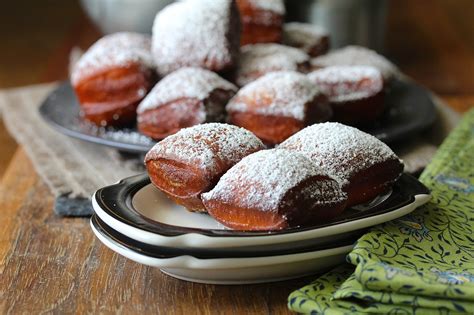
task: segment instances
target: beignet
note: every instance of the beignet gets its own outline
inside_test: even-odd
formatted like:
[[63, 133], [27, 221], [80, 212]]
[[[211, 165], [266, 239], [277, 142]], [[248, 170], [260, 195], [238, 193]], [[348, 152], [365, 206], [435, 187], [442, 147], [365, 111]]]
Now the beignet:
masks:
[[105, 36], [92, 45], [78, 61], [71, 72], [71, 82], [81, 107], [81, 115], [86, 119], [99, 126], [122, 126], [134, 122], [136, 118], [136, 108], [138, 104], [145, 96], [156, 80], [150, 49], [150, 37], [142, 34], [121, 32]]
[[294, 22], [284, 24], [283, 29], [283, 44], [286, 45], [301, 49], [311, 56], [314, 57], [327, 53], [330, 45], [329, 34], [325, 29], [313, 24]]
[[325, 97], [305, 75], [297, 72], [286, 71], [270, 73], [245, 86], [231, 99], [227, 106], [228, 118], [231, 123], [245, 128], [251, 131], [268, 144], [275, 144], [279, 143], [308, 125], [329, 119], [331, 115], [331, 110]]
[[138, 129], [144, 134], [158, 140], [176, 132], [183, 128], [207, 122], [219, 122], [224, 120], [225, 114], [225, 106], [229, 100], [237, 91], [237, 87], [231, 83], [223, 79], [216, 74], [205, 69], [185, 67], [178, 70], [168, 75], [159, 81], [138, 107], [137, 112]]
[[365, 66], [331, 66], [309, 73], [308, 77], [328, 98], [334, 114], [332, 119], [339, 122], [347, 124], [364, 124], [372, 122], [378, 118], [384, 111], [384, 81], [382, 75], [375, 67]]
[[385, 81], [389, 82], [394, 78], [400, 74], [396, 66], [383, 56], [374, 51], [362, 46], [346, 46], [346, 47], [334, 50], [327, 54], [311, 59], [311, 68], [314, 70], [330, 66], [348, 65], [367, 66], [371, 66], [377, 68], [381, 73]]
[[236, 77], [235, 81], [238, 86], [243, 86], [251, 82], [268, 73], [278, 71], [293, 71], [306, 72], [309, 68], [309, 56], [302, 51], [296, 48], [275, 44], [255, 44], [242, 47], [238, 66], [236, 72]]
[[237, 0], [237, 5], [239, 9], [242, 23], [241, 45], [260, 43], [277, 42], [281, 42], [282, 32], [282, 26], [285, 14], [284, 0]]
[[403, 163], [388, 146], [373, 136], [354, 128], [338, 123], [323, 123], [310, 126], [306, 128], [284, 141], [278, 148], [295, 151], [303, 154], [328, 173], [339, 181], [341, 187], [348, 195], [347, 206], [368, 202], [391, 187], [401, 174], [403, 170]]
[[240, 42], [240, 18], [235, 2], [231, 0], [188, 0], [170, 4], [158, 13], [155, 19], [152, 32], [152, 50], [159, 74], [163, 76], [180, 68], [188, 66], [199, 67], [222, 73], [232, 69], [239, 54]]
[[264, 150], [247, 156], [225, 173], [214, 188], [209, 192], [202, 195], [203, 202], [209, 214], [218, 221], [231, 228], [241, 230], [275, 230], [312, 224], [335, 217], [344, 210], [346, 199], [346, 194], [342, 192], [337, 182], [303, 155], [298, 153], [285, 150], [274, 149], [272, 150]]
[[250, 132], [242, 128], [226, 124], [210, 123], [186, 128], [156, 144], [147, 154], [145, 158], [146, 167], [151, 180], [154, 185], [177, 203], [182, 205], [191, 211], [205, 212], [201, 199], [201, 194], [212, 189], [222, 175], [245, 156], [265, 148], [262, 142]]

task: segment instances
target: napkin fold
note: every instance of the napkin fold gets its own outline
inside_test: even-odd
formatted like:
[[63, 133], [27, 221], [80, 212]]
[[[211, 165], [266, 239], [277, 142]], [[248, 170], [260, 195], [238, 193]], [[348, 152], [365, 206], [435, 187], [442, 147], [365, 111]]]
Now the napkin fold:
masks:
[[90, 198], [94, 191], [104, 186], [113, 184], [121, 179], [144, 171], [143, 162], [135, 157], [131, 159], [119, 154], [116, 150], [68, 137], [55, 130], [43, 120], [38, 111], [39, 107], [48, 94], [56, 88], [58, 84], [44, 84], [0, 91], [0, 108], [5, 125], [10, 133], [24, 148], [38, 173], [48, 186], [55, 197], [54, 210], [56, 214], [64, 216], [87, 216], [93, 213]]
[[322, 276], [312, 283], [290, 294], [288, 301], [288, 307], [295, 312], [317, 314], [348, 314], [354, 312], [376, 314], [474, 314], [474, 110], [470, 110], [463, 118], [461, 122], [443, 143], [431, 162], [419, 178], [431, 191], [432, 197], [431, 201], [410, 214], [399, 219], [376, 226], [358, 240], [346, 259], [349, 264], [341, 266]]

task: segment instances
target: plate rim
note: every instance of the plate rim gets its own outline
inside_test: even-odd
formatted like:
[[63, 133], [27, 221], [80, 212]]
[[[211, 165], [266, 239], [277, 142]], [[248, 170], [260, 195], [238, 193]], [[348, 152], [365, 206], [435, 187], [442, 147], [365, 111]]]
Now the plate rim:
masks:
[[[131, 225], [125, 220], [119, 216], [111, 209], [103, 209], [103, 200], [99, 203], [101, 194], [104, 190], [127, 186], [128, 181], [146, 176], [146, 174], [141, 174], [124, 179], [113, 185], [102, 188], [95, 192], [92, 198], [92, 204], [95, 212], [103, 222], [115, 230], [124, 235], [140, 242], [157, 246], [191, 248], [211, 248], [256, 246], [297, 241], [324, 237], [354, 231], [394, 219], [409, 213], [419, 206], [427, 202], [431, 197], [427, 188], [411, 176], [403, 174], [423, 187], [426, 190], [413, 195], [411, 201], [398, 208], [393, 209], [387, 212], [327, 226], [316, 228], [307, 228], [299, 230], [283, 231], [275, 233], [262, 232], [258, 233], [249, 233], [244, 237], [231, 230], [225, 235], [218, 233], [213, 235], [198, 233], [199, 229], [191, 228], [181, 228], [186, 232], [170, 235], [165, 235], [155, 231], [146, 230], [144, 226], [137, 224]], [[134, 195], [126, 197], [129, 198], [124, 211], [137, 211], [129, 208]], [[147, 185], [143, 185], [130, 190], [136, 192]], [[113, 200], [116, 207], [122, 207], [117, 200]]]
[[120, 150], [124, 150], [128, 152], [141, 154], [144, 152], [142, 147], [138, 145], [134, 144], [129, 144], [106, 139], [97, 137], [83, 133], [76, 132], [61, 125], [51, 119], [47, 116], [43, 114], [42, 107], [40, 107], [40, 114], [47, 123], [54, 129], [63, 134], [72, 138], [77, 139], [88, 142]]
[[[355, 244], [320, 250], [283, 255], [277, 255], [258, 257], [245, 257], [223, 258], [200, 259], [190, 255], [184, 255], [167, 258], [158, 258], [149, 256], [135, 251], [113, 241], [109, 238], [101, 233], [90, 223], [91, 228], [96, 237], [106, 246], [113, 251], [127, 258], [142, 264], [160, 268], [198, 269], [219, 269], [244, 268], [262, 266], [278, 265], [284, 263], [288, 263], [326, 257], [351, 251]], [[144, 259], [145, 262], [138, 261], [133, 258]]]
[[[73, 138], [92, 143], [130, 152], [137, 153], [141, 154], [146, 153], [144, 145], [122, 142], [99, 137], [73, 130], [59, 123], [52, 119], [46, 112], [46, 106], [48, 101], [59, 91], [67, 87], [73, 88], [69, 80], [67, 80], [62, 82], [52, 91], [48, 95], [43, 101], [38, 110], [41, 117], [52, 127], [59, 132]], [[151, 145], [147, 150], [151, 149]]]
[[140, 242], [120, 233], [109, 226], [104, 222], [95, 214], [90, 219], [90, 223], [98, 232], [114, 241], [116, 243], [136, 252], [147, 256], [159, 258], [169, 258], [178, 256], [189, 255], [199, 259], [230, 258], [263, 257], [294, 254], [302, 252], [309, 252], [320, 251], [333, 248], [346, 246], [355, 244], [356, 240], [362, 235], [362, 232], [356, 237], [352, 234], [345, 238], [330, 243], [320, 244], [307, 244], [303, 246], [286, 247], [282, 248], [278, 246], [271, 248], [256, 250], [249, 249], [245, 250], [237, 251], [233, 248], [229, 249], [209, 249], [205, 250], [199, 249], [185, 249], [173, 247], [167, 247], [147, 244]]

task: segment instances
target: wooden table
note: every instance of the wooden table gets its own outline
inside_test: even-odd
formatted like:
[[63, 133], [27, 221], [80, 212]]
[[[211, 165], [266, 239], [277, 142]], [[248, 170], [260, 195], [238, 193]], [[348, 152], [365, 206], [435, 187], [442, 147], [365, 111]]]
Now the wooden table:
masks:
[[[122, 313], [287, 313], [286, 298], [291, 291], [309, 282], [313, 277], [273, 284], [240, 286], [217, 286], [188, 283], [165, 276], [159, 270], [142, 266], [115, 254], [100, 244], [91, 233], [87, 218], [59, 218], [52, 214], [53, 199], [45, 185], [35, 172], [24, 150], [15, 143], [0, 122], [0, 174], [2, 182], [0, 193], [0, 313], [83, 313], [87, 312]], [[470, 0], [398, 0], [391, 2], [387, 39], [387, 55], [399, 65], [403, 71], [436, 92], [451, 106], [461, 113], [474, 105], [474, 2]], [[2, 46], [0, 50], [0, 87], [38, 83], [66, 78], [68, 53], [72, 46], [86, 47], [100, 35], [83, 14], [76, 2], [58, 0], [45, 2], [31, 1], [10, 1], [0, 13]], [[22, 31], [13, 33], [12, 26]]]

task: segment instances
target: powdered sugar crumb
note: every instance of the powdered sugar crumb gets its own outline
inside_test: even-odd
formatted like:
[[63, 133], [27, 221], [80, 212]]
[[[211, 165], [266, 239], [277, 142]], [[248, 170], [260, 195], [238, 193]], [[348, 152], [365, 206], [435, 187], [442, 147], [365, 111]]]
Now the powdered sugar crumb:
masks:
[[288, 71], [282, 71], [280, 72], [272, 72], [250, 83], [242, 88], [233, 99], [231, 99], [226, 108], [228, 112], [254, 112], [259, 114], [291, 117], [302, 121], [305, 117], [305, 104], [311, 101], [320, 94], [319, 89], [308, 79], [306, 75], [296, 72]]
[[268, 43], [264, 44], [256, 44], [246, 45], [241, 48], [241, 53], [239, 61], [239, 65], [237, 71], [237, 85], [242, 86], [254, 80], [260, 75], [274, 71], [281, 71], [283, 70], [294, 71], [298, 70], [298, 66], [306, 62], [309, 62], [310, 58], [306, 53], [299, 49], [278, 44]]
[[188, 0], [174, 3], [166, 7], [156, 15], [153, 27], [152, 50], [158, 68], [158, 72], [163, 75], [185, 66], [200, 66], [217, 71], [216, 64], [227, 64], [233, 62], [234, 55], [233, 48], [237, 45], [232, 45], [227, 37], [231, 24], [231, 0]]
[[216, 74], [210, 71], [200, 68], [189, 67], [182, 68], [168, 75], [158, 82], [155, 86], [139, 105], [136, 111], [139, 113], [162, 106], [174, 100], [184, 98], [194, 98], [200, 100], [208, 98], [211, 92], [217, 89], [232, 91], [236, 92], [238, 87], [220, 77]]
[[[254, 208], [264, 211], [277, 211], [282, 204], [283, 199], [288, 191], [307, 179], [314, 176], [327, 176], [327, 174], [302, 154], [285, 150], [274, 149], [260, 151], [244, 158], [222, 176], [220, 180], [213, 190], [202, 195], [204, 199], [216, 199], [225, 203], [235, 204], [239, 207], [248, 208]], [[321, 179], [300, 193], [305, 194], [314, 200], [314, 204], [327, 204], [343, 201], [347, 197], [340, 189], [336, 181], [329, 179]]]
[[346, 186], [353, 175], [374, 165], [385, 161], [398, 158], [392, 150], [385, 144], [373, 136], [354, 128], [338, 123], [331, 122], [312, 125], [300, 131], [283, 142], [278, 148], [290, 150], [302, 153], [330, 174], [339, 180], [341, 187]]
[[359, 65], [372, 66], [378, 69], [386, 80], [398, 75], [399, 72], [396, 66], [384, 57], [374, 51], [364, 47], [358, 46], [348, 46], [329, 53], [312, 59], [311, 64], [315, 67], [323, 67], [339, 65]]
[[313, 72], [308, 74], [308, 78], [313, 82], [321, 89], [323, 93], [329, 97], [330, 101], [335, 102], [340, 102], [350, 100], [355, 100], [370, 97], [382, 91], [383, 87], [383, 78], [380, 72], [377, 68], [370, 66], [330, 66]]
[[145, 161], [152, 160], [159, 158], [165, 158], [178, 161], [201, 169], [210, 177], [214, 176], [216, 172], [225, 171], [221, 169], [222, 165], [226, 165], [231, 166], [239, 161], [245, 156], [251, 153], [266, 148], [263, 144], [254, 134], [247, 130], [236, 126], [218, 123], [207, 123], [180, 130], [179, 132], [166, 138], [154, 146], [146, 155]]
[[152, 68], [154, 64], [150, 49], [151, 45], [151, 41], [150, 36], [136, 33], [125, 32], [121, 32], [105, 36], [92, 45], [82, 57], [78, 61], [74, 67], [71, 76], [71, 81], [73, 85], [84, 79], [94, 74], [98, 71], [115, 67], [126, 66], [132, 63], [139, 63], [145, 67]]
[[124, 128], [126, 129], [119, 129], [108, 127], [98, 126], [86, 120], [78, 118], [76, 123], [70, 126], [75, 130], [85, 134], [92, 135], [97, 137], [129, 144], [147, 146], [151, 147], [157, 142], [148, 137], [132, 129]]
[[107, 131], [103, 134], [105, 138], [117, 141], [135, 144], [145, 145], [150, 146], [154, 144], [155, 142], [150, 138], [146, 136], [135, 131], [131, 131], [127, 130], [128, 131], [119, 130], [115, 130], [113, 131]]

